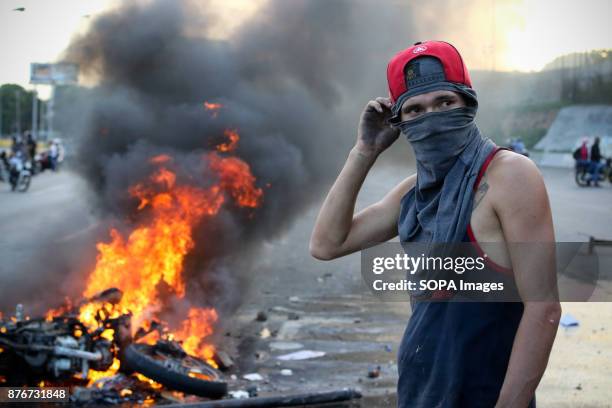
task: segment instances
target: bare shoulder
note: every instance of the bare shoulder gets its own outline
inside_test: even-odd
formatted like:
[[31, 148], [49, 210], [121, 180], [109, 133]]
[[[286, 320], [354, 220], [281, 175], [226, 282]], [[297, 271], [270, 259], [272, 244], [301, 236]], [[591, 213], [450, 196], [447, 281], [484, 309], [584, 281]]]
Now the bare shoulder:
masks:
[[542, 180], [542, 176], [538, 168], [532, 160], [520, 154], [511, 151], [501, 150], [494, 157], [486, 172], [489, 180], [511, 185], [524, 184], [525, 182]]
[[533, 204], [539, 204], [543, 200], [547, 200], [547, 196], [543, 178], [541, 173], [533, 161], [526, 157], [511, 151], [503, 150], [496, 154], [489, 167], [486, 173], [492, 196], [498, 205], [507, 206]]

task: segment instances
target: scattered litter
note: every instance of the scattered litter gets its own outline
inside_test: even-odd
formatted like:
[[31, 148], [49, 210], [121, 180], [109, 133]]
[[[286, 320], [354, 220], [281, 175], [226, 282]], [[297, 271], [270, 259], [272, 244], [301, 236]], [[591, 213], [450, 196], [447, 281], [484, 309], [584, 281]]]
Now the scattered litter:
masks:
[[582, 388], [581, 384], [579, 384], [574, 388], [577, 390], [582, 390]]
[[579, 321], [574, 317], [570, 314], [565, 314], [561, 317], [560, 321], [560, 325], [564, 327], [568, 327], [577, 326], [579, 325]]
[[270, 349], [273, 350], [285, 351], [290, 350], [296, 350], [304, 347], [301, 343], [293, 342], [271, 342], [269, 345]]
[[281, 306], [275, 306], [270, 309], [271, 312], [279, 313], [280, 314], [284, 314], [292, 312], [299, 312], [295, 309], [293, 309]]
[[317, 277], [317, 282], [319, 283], [323, 283], [324, 281], [325, 280], [321, 277]]
[[247, 393], [248, 391], [248, 396], [252, 398], [253, 397], [257, 397], [258, 395], [258, 387], [255, 385], [251, 385], [246, 388]]
[[270, 330], [266, 327], [265, 327], [261, 330], [260, 335], [260, 337], [263, 339], [269, 338], [271, 335], [271, 334]]
[[291, 376], [293, 373], [291, 369], [282, 369], [280, 372], [281, 375], [286, 376]]
[[288, 316], [288, 320], [299, 320], [300, 316], [298, 313], [293, 312], [289, 312], [287, 318]]
[[230, 391], [228, 394], [234, 399], [245, 399], [249, 398], [249, 393], [243, 390], [239, 390], [235, 391]]
[[267, 314], [263, 311], [259, 311], [256, 316], [256, 319], [254, 320], [258, 321], [263, 322], [267, 320], [268, 318]]
[[222, 350], [216, 350], [215, 354], [213, 358], [215, 362], [221, 370], [226, 371], [232, 368], [234, 365], [233, 359], [230, 357], [228, 353]]
[[243, 378], [249, 381], [261, 381], [263, 380], [263, 376], [262, 376], [258, 373], [251, 373], [243, 375]]
[[357, 324], [360, 323], [361, 323], [361, 319], [356, 319], [352, 322]]
[[292, 302], [299, 302], [300, 300], [300, 298], [296, 296], [291, 296], [290, 298], [289, 296], [289, 301]]
[[389, 345], [387, 343], [384, 347], [385, 351], [390, 352], [392, 352], [392, 347]]
[[254, 353], [256, 360], [260, 361], [264, 361], [268, 359], [269, 358], [269, 354], [267, 352], [260, 350], [259, 350]]
[[322, 351], [304, 350], [299, 351], [283, 355], [277, 357], [277, 359], [286, 361], [293, 360], [302, 360], [321, 357], [325, 355], [326, 353]]
[[235, 374], [231, 374], [230, 378], [232, 379], [230, 380], [237, 380], [237, 376]]
[[378, 366], [374, 368], [370, 368], [368, 371], [368, 378], [378, 378], [380, 375], [381, 371], [381, 367], [379, 366]]

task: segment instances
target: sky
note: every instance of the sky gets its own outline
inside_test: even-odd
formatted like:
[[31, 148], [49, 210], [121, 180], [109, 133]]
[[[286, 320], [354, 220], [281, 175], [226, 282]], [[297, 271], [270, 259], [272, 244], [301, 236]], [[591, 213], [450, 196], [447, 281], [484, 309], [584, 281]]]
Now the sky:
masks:
[[[490, 69], [506, 71], [537, 71], [556, 57], [567, 53], [612, 47], [612, 24], [608, 23], [612, 12], [612, 0], [584, 0], [579, 2], [572, 0], [432, 0], [422, 7], [420, 1], [414, 1], [413, 13], [428, 27], [424, 33], [435, 39], [444, 39], [457, 45], [471, 69]], [[29, 66], [31, 62], [54, 62], [69, 43], [73, 35], [84, 32], [96, 15], [117, 4], [119, 0], [0, 0], [0, 49], [2, 53], [2, 62], [0, 66], [0, 83], [17, 83], [29, 88]], [[263, 0], [209, 0], [209, 7], [217, 9], [221, 24], [216, 28], [219, 36], [227, 35], [245, 19], [249, 18]], [[18, 7], [26, 7], [24, 12], [12, 11]], [[45, 86], [38, 86], [44, 99]], [[388, 2], [391, 7], [395, 1], [383, 0]]]
[[528, 0], [519, 2], [499, 0], [495, 19], [498, 23], [497, 31], [498, 41], [503, 41], [505, 48], [497, 58], [500, 69], [514, 69], [522, 71], [538, 70], [558, 56], [573, 52], [581, 52], [596, 49], [612, 48], [612, 25], [609, 20], [612, 15], [612, 0]]
[[[16, 83], [31, 89], [29, 82], [30, 66], [31, 62], [44, 63], [55, 62], [69, 44], [72, 37], [85, 32], [95, 16], [119, 4], [121, 0], [0, 0], [0, 50], [1, 54], [0, 73], [0, 83]], [[209, 0], [210, 7], [218, 10], [219, 26], [215, 28], [218, 37], [226, 36], [246, 18], [251, 15], [262, 1], [258, 0]], [[38, 84], [39, 95], [45, 100], [48, 96], [50, 87]], [[25, 6], [25, 11], [21, 12], [13, 9]]]

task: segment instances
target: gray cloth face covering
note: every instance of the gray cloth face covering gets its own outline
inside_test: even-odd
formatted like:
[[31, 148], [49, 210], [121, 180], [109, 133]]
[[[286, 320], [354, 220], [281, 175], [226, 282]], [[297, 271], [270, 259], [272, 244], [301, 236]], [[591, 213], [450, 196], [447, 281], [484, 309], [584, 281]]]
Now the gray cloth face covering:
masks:
[[466, 233], [472, 211], [474, 184], [480, 169], [489, 154], [496, 146], [491, 140], [482, 136], [474, 123], [477, 107], [462, 107], [446, 111], [429, 113], [412, 120], [401, 122], [397, 125], [413, 147], [417, 163], [417, 184], [402, 198], [398, 227], [398, 231], [401, 242], [443, 243], [448, 242], [462, 242]]

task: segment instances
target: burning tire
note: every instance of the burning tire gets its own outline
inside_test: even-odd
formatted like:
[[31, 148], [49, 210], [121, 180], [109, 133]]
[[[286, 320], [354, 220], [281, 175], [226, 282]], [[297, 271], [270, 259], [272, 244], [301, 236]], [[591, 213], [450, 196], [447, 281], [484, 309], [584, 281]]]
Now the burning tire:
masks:
[[170, 350], [166, 347], [161, 347], [159, 345], [132, 344], [126, 348], [123, 358], [123, 363], [129, 368], [169, 388], [186, 393], [209, 398], [222, 398], [227, 392], [227, 383], [218, 381], [219, 375], [215, 370], [203, 361], [185, 354], [177, 355], [175, 350]]

